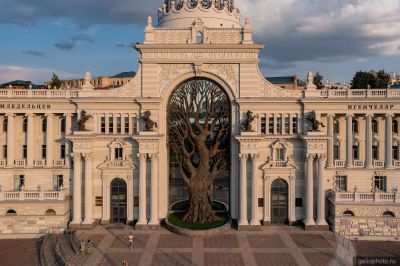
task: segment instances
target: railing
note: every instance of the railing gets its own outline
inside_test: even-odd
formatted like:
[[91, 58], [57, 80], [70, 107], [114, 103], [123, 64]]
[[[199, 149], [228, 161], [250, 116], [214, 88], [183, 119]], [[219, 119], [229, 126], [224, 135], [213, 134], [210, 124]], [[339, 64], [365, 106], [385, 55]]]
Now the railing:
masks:
[[376, 160], [373, 161], [373, 166], [376, 168], [383, 168], [384, 166], [384, 161]]
[[274, 161], [273, 163], [273, 167], [282, 168], [286, 167], [287, 166], [287, 162], [285, 161]]
[[400, 167], [400, 160], [394, 160], [393, 164], [395, 168], [396, 166], [396, 168]]
[[339, 90], [332, 89], [306, 92], [306, 97], [314, 97], [335, 98], [385, 98], [400, 97], [400, 89], [337, 89]]
[[6, 167], [7, 165], [7, 160], [0, 160], [0, 167]]
[[360, 168], [364, 167], [365, 163], [364, 161], [358, 160], [354, 160], [353, 164], [354, 162], [354, 167], [362, 167]]
[[399, 202], [400, 204], [400, 192], [393, 193], [389, 193], [378, 191], [376, 192], [331, 192], [330, 198], [336, 202], [395, 202]]
[[19, 166], [24, 167], [26, 164], [26, 160], [24, 159], [20, 159], [22, 160], [14, 160], [14, 164], [15, 166]]
[[53, 166], [57, 166], [61, 167], [65, 165], [65, 160], [61, 159], [62, 160], [53, 160]]
[[44, 89], [36, 90], [30, 90], [10, 89], [2, 89], [4, 90], [0, 90], [0, 96], [4, 97], [8, 97], [35, 98], [70, 98], [77, 97], [78, 95], [78, 91], [76, 90], [42, 90]]
[[13, 191], [9, 192], [0, 192], [0, 201], [17, 200], [65, 200], [66, 196], [64, 192], [62, 191]]
[[34, 160], [34, 166], [39, 167], [44, 167], [46, 163], [46, 161], [44, 160]]
[[337, 167], [344, 168], [346, 164], [346, 161], [344, 160], [336, 160], [334, 161], [335, 167]]

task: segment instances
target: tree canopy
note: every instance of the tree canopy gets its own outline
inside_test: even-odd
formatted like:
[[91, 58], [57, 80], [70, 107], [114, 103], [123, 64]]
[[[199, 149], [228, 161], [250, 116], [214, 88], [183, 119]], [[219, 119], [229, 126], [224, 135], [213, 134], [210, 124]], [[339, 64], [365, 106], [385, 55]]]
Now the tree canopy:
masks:
[[376, 73], [372, 72], [359, 71], [355, 74], [351, 83], [352, 85], [352, 89], [365, 89], [369, 88], [374, 89], [378, 89], [387, 88], [390, 83], [390, 75], [383, 70], [381, 70]]
[[50, 85], [52, 89], [55, 87], [58, 89], [60, 88], [62, 84], [62, 79], [61, 81], [56, 73], [53, 73], [52, 76], [51, 80]]
[[313, 79], [313, 83], [316, 85], [318, 90], [320, 90], [324, 88], [325, 87], [323, 83], [324, 77], [318, 72], [317, 72], [314, 77]]

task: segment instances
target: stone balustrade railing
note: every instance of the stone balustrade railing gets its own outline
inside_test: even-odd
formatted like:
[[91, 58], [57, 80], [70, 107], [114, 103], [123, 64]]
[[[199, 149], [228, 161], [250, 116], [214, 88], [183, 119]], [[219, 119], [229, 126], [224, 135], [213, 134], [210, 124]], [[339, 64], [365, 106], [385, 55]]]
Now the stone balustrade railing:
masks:
[[305, 92], [305, 97], [312, 97], [335, 98], [387, 98], [400, 97], [400, 89], [340, 89], [336, 90], [332, 89], [324, 89], [322, 90]]
[[334, 162], [334, 166], [337, 167], [338, 167], [342, 168], [346, 166], [346, 161], [344, 160], [335, 160]]
[[354, 163], [354, 167], [364, 167], [365, 163], [364, 161], [358, 160], [354, 160], [353, 165]]
[[333, 201], [338, 202], [342, 202], [346, 203], [355, 202], [359, 203], [362, 202], [391, 202], [400, 203], [400, 192], [394, 193], [388, 193], [379, 191], [375, 192], [338, 192], [333, 191], [332, 193], [331, 191], [330, 197]]
[[61, 160], [53, 160], [53, 166], [57, 166], [61, 167], [65, 165], [65, 160], [63, 159], [59, 159]]
[[[18, 160], [14, 160], [14, 166], [21, 167], [25, 167], [27, 164], [27, 160], [25, 159], [22, 159]], [[46, 165], [46, 160], [33, 160], [33, 166], [36, 167], [45, 167]], [[60, 167], [64, 167], [65, 165], [65, 161], [64, 159], [61, 159], [57, 160], [53, 160], [53, 166]], [[3, 168], [8, 166], [7, 164], [7, 160], [0, 160], [0, 168]]]
[[376, 168], [383, 168], [385, 166], [385, 162], [383, 161], [378, 160], [374, 160], [373, 162], [373, 166]]
[[3, 201], [7, 201], [18, 200], [22, 201], [25, 200], [65, 200], [66, 196], [64, 192], [62, 191], [13, 191], [9, 192], [0, 192], [0, 202]]
[[0, 90], [0, 97], [15, 98], [71, 98], [78, 97], [78, 91], [74, 90], [45, 90], [41, 89], [37, 90], [17, 89], [2, 89], [4, 90]]

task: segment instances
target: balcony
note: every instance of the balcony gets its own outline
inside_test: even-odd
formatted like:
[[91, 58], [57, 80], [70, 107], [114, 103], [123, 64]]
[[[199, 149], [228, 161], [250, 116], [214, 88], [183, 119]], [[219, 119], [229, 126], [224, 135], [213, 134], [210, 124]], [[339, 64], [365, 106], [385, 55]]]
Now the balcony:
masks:
[[34, 160], [33, 163], [34, 166], [37, 167], [44, 167], [46, 164], [46, 160]]
[[0, 192], [0, 202], [9, 201], [15, 201], [34, 200], [40, 200], [38, 201], [45, 200], [63, 200], [67, 199], [65, 193], [61, 190], [62, 191], [20, 191], [4, 192]]
[[14, 165], [20, 167], [25, 167], [26, 165], [26, 159], [21, 159], [19, 160], [14, 160]]
[[306, 90], [306, 97], [314, 97], [335, 98], [389, 98], [400, 97], [400, 89], [340, 89], [336, 90], [330, 89], [332, 90], [324, 90], [308, 92]]
[[63, 159], [59, 159], [61, 160], [53, 160], [53, 166], [60, 167], [66, 166], [65, 165], [65, 160]]
[[0, 160], [0, 167], [6, 167], [7, 165], [7, 160]]
[[344, 160], [335, 160], [334, 163], [335, 167], [340, 168], [344, 168], [346, 164], [346, 161]]
[[73, 98], [78, 96], [78, 91], [74, 90], [30, 90], [10, 89], [6, 89], [4, 90], [0, 90], [0, 96], [2, 97], [13, 98]]
[[383, 168], [385, 164], [384, 161], [376, 160], [374, 160], [373, 163], [374, 168]]
[[354, 167], [361, 168], [363, 168], [365, 166], [365, 162], [360, 160], [354, 160], [353, 165], [354, 163]]
[[335, 202], [344, 203], [349, 203], [353, 202], [357, 203], [374, 202], [391, 202], [400, 203], [400, 192], [392, 193], [388, 193], [379, 191], [375, 192], [338, 192], [332, 191], [329, 198]]

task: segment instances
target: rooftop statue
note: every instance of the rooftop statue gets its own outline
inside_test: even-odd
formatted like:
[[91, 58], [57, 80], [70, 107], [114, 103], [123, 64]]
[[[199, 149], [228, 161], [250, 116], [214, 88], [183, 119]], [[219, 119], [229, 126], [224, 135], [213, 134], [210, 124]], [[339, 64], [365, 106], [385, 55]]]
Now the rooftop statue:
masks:
[[157, 123], [153, 121], [150, 117], [151, 116], [151, 112], [150, 111], [146, 111], [141, 115], [141, 119], [144, 121], [145, 127], [145, 131], [154, 131], [154, 128], [157, 127]]
[[309, 122], [310, 127], [309, 130], [313, 132], [318, 131], [319, 131], [320, 127], [325, 127], [325, 125], [321, 122], [317, 120], [315, 111], [311, 111], [305, 115], [305, 119]]
[[81, 118], [78, 123], [78, 131], [89, 131], [86, 128], [86, 124], [88, 120], [94, 118], [90, 115], [87, 115], [86, 111], [82, 110], [81, 114]]
[[255, 117], [251, 111], [249, 111], [251, 110], [247, 111], [247, 118], [244, 122], [243, 120], [242, 127], [243, 131], [244, 129], [244, 132], [254, 132], [254, 130], [252, 128], [252, 124], [255, 119]]

